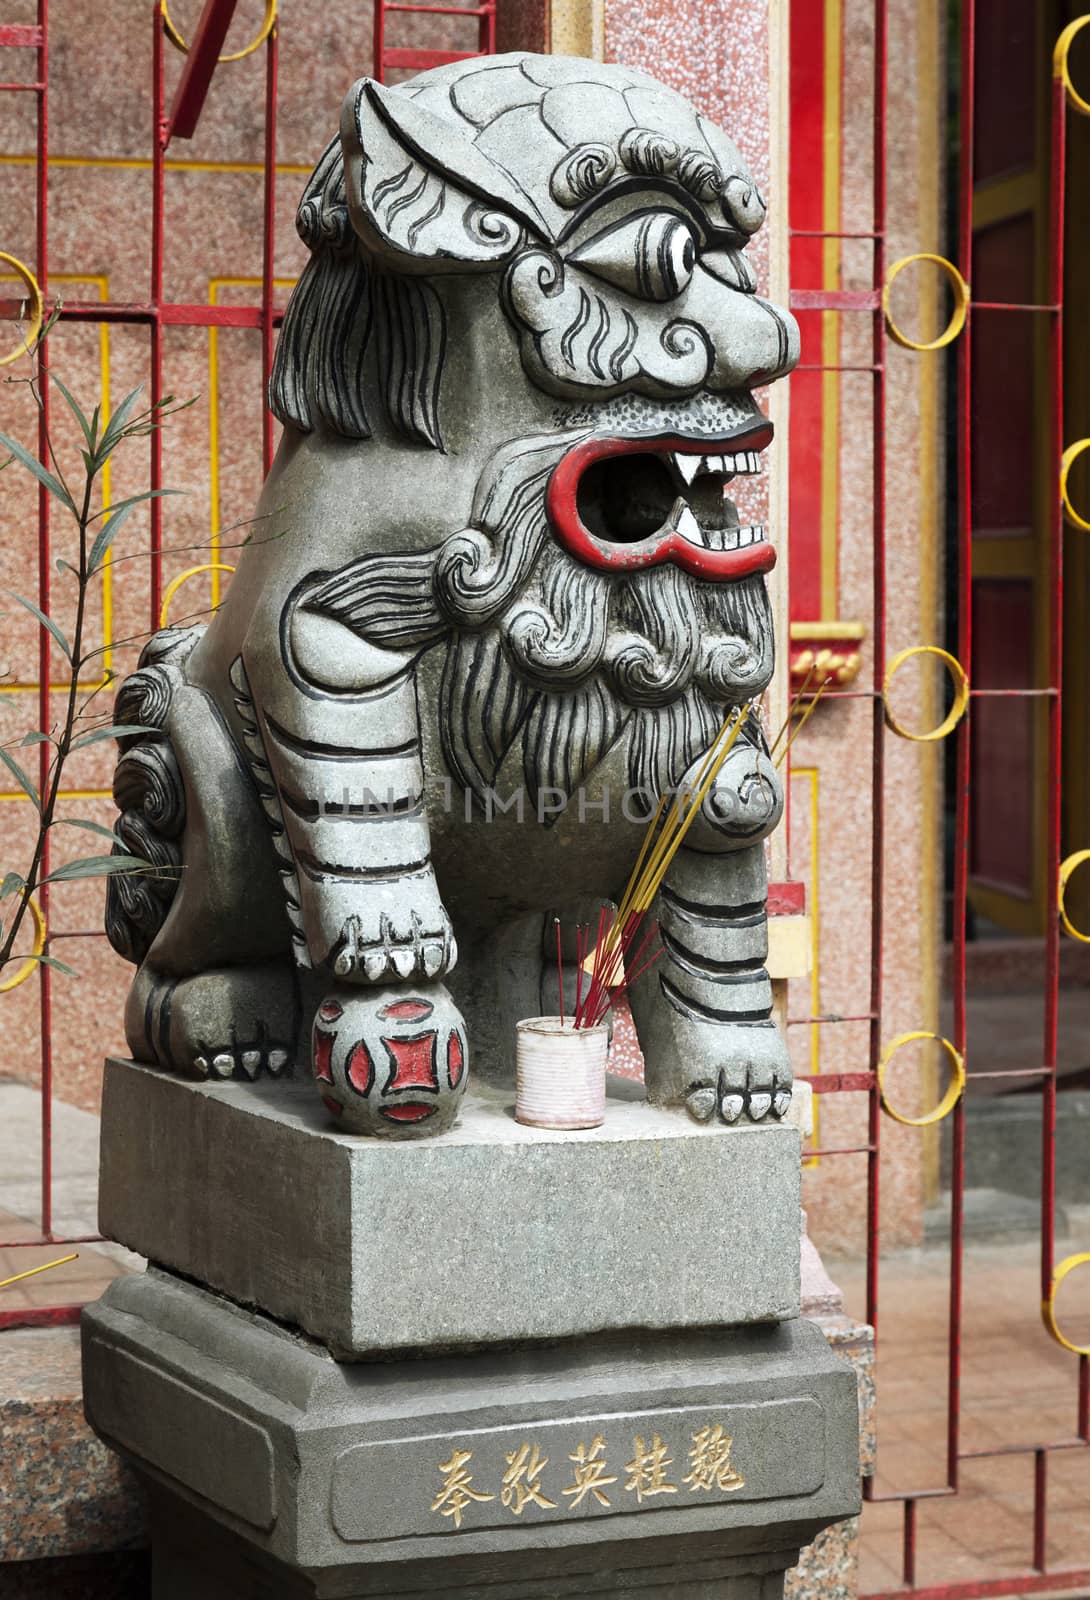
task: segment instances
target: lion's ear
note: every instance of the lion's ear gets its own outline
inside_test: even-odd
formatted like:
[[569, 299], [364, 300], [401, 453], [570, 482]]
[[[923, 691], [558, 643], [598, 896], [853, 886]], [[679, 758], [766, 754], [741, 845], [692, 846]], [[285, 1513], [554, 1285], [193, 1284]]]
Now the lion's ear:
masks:
[[526, 234], [546, 242], [551, 235], [532, 200], [507, 172], [493, 163], [451, 123], [416, 104], [413, 99], [364, 78], [354, 85], [344, 101], [341, 128], [348, 205], [354, 229], [370, 253], [394, 271], [417, 273], [495, 268], [507, 261], [519, 247]]

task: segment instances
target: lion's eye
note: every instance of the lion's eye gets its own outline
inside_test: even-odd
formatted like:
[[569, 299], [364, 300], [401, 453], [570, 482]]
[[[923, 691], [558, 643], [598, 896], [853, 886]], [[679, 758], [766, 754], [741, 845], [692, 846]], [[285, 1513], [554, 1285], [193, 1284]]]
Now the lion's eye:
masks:
[[594, 236], [575, 251], [569, 259], [597, 277], [642, 298], [658, 302], [669, 300], [686, 288], [692, 277], [696, 256], [696, 241], [692, 229], [680, 217], [664, 212], [648, 212], [619, 223]]

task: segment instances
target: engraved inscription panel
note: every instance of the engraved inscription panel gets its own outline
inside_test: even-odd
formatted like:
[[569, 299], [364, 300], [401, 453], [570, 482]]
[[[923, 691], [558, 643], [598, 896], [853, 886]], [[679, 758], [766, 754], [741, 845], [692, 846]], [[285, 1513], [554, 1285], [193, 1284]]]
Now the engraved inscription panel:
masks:
[[824, 1482], [825, 1420], [823, 1407], [814, 1396], [749, 1405], [702, 1406], [522, 1423], [513, 1426], [376, 1441], [350, 1447], [334, 1463], [331, 1514], [336, 1532], [349, 1543], [433, 1533], [439, 1535], [552, 1520], [638, 1513], [739, 1500], [755, 1501], [811, 1494]]

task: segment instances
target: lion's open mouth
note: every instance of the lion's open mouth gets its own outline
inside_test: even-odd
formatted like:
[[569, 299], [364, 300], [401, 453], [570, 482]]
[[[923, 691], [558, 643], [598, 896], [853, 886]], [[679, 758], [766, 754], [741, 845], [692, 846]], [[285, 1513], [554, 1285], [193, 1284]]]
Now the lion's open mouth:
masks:
[[577, 559], [602, 570], [628, 570], [672, 562], [701, 577], [726, 579], [769, 570], [776, 559], [760, 525], [741, 525], [736, 507], [725, 491], [732, 479], [761, 472], [761, 453], [772, 439], [772, 425], [764, 422], [724, 437], [599, 437], [584, 441], [565, 454], [552, 475], [548, 494], [548, 514], [557, 537]]

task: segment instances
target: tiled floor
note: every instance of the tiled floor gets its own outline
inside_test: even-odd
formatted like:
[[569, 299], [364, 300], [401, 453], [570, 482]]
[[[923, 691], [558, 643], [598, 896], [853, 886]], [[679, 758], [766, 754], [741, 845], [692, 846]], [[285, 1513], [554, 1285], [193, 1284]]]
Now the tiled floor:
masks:
[[0, 1209], [0, 1240], [15, 1243], [16, 1248], [0, 1248], [0, 1283], [18, 1274], [75, 1253], [77, 1258], [15, 1283], [8, 1283], [0, 1288], [0, 1312], [19, 1308], [85, 1304], [98, 1298], [110, 1281], [125, 1269], [117, 1259], [112, 1260], [97, 1247], [85, 1244], [69, 1245], [22, 1246], [18, 1241], [39, 1237], [39, 1226]]
[[[1063, 1350], [1046, 1335], [1039, 1314], [1039, 1263], [1037, 1243], [973, 1247], [965, 1257], [961, 1379], [961, 1452], [1076, 1439], [1078, 1358]], [[886, 1257], [880, 1267], [877, 1389], [879, 1494], [940, 1487], [946, 1482], [946, 1440], [949, 1262], [945, 1249]], [[1034, 1455], [1030, 1452], [961, 1461], [958, 1495], [917, 1502], [917, 1584], [922, 1587], [946, 1583], [999, 1579], [1030, 1570], [1032, 1560]], [[1090, 1446], [1051, 1453], [1048, 1459], [1048, 1567], [1090, 1570]], [[900, 1502], [866, 1504], [862, 1522], [860, 1588], [864, 1595], [902, 1588], [903, 1511]], [[1066, 1280], [1059, 1305], [1061, 1327], [1075, 1342], [1090, 1343], [1090, 1265]], [[863, 1319], [864, 1277], [861, 1262], [826, 1263], [844, 1291], [848, 1312]], [[1072, 1216], [1072, 1237], [1058, 1243], [1057, 1260], [1090, 1244], [1090, 1217]]]
[[[114, 1244], [22, 1246], [18, 1241], [40, 1237], [40, 1098], [37, 1090], [0, 1078], [0, 1243], [16, 1247], [0, 1249], [0, 1280], [75, 1252], [79, 1259], [0, 1289], [0, 1310], [81, 1304], [96, 1298], [119, 1271], [142, 1265], [139, 1259]], [[97, 1233], [98, 1117], [57, 1101], [54, 1105], [54, 1151], [53, 1232], [60, 1237], [80, 1237]]]

